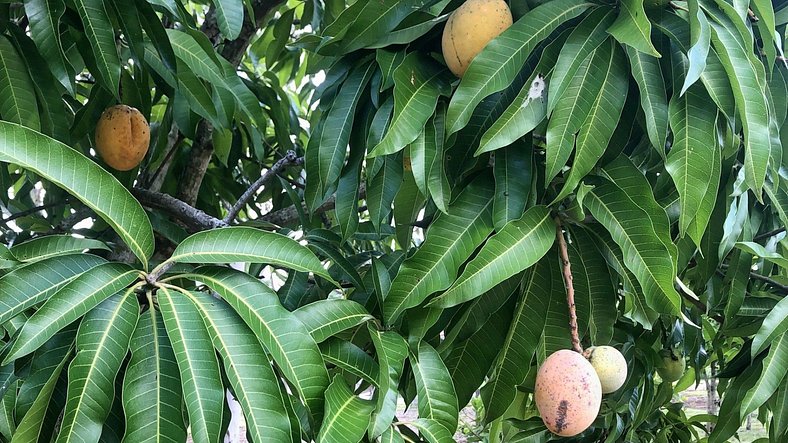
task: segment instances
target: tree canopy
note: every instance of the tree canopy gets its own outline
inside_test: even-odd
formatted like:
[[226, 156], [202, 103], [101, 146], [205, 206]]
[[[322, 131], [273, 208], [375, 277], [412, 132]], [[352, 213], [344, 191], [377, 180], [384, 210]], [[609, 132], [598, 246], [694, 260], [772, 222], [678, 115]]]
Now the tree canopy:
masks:
[[[443, 28], [462, 0], [0, 0], [0, 345], [0, 442], [149, 442], [221, 442], [231, 419], [224, 392], [229, 389], [241, 405], [250, 442], [450, 442], [461, 427], [461, 410], [471, 402], [477, 413], [473, 436], [488, 442], [543, 442], [559, 438], [547, 430], [534, 403], [536, 371], [554, 351], [610, 344], [628, 361], [626, 382], [604, 398], [597, 419], [573, 441], [724, 442], [734, 437], [745, 417], [756, 412], [771, 441], [788, 441], [788, 153], [788, 60], [783, 53], [788, 15], [785, 0], [590, 0], [509, 0], [514, 22], [480, 51], [459, 79], [448, 68], [441, 49]], [[120, 104], [136, 108], [150, 124], [148, 151], [138, 168], [117, 172], [97, 152], [95, 130], [106, 108]], [[691, 415], [676, 395], [705, 379], [722, 399], [718, 414]], [[687, 366], [672, 383], [664, 367], [670, 355]]]

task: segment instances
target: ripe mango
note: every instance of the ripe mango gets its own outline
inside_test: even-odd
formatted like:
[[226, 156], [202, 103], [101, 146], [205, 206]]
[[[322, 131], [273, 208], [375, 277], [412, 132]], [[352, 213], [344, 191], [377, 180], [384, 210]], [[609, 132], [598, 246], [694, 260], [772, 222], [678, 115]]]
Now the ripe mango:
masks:
[[102, 159], [111, 167], [119, 171], [128, 171], [138, 166], [147, 153], [150, 141], [150, 129], [147, 121], [138, 109], [125, 105], [117, 105], [106, 109], [101, 116], [95, 130], [95, 144], [96, 150]]
[[451, 14], [444, 29], [442, 37], [442, 50], [444, 58], [450, 70], [458, 77], [462, 77], [468, 66], [477, 54], [493, 39], [513, 24], [512, 13], [504, 0], [468, 0]]
[[535, 402], [545, 425], [552, 432], [560, 436], [574, 436], [586, 430], [596, 418], [600, 409], [602, 397], [602, 390], [600, 381], [593, 367], [582, 354], [569, 350], [559, 350], [550, 355], [538, 370], [535, 385]]

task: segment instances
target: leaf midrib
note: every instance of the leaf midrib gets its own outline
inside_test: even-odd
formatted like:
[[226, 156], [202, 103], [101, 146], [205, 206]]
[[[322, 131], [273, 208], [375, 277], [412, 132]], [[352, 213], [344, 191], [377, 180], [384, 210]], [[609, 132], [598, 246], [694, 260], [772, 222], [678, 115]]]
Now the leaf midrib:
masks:
[[[547, 22], [519, 46], [519, 48], [512, 52], [513, 54], [520, 51], [525, 47], [530, 45], [533, 40], [540, 35], [540, 32], [551, 26], [555, 22], [572, 13], [576, 9], [584, 9], [588, 7], [589, 3], [582, 3], [573, 6]], [[485, 88], [477, 88], [476, 91], [462, 108], [458, 114], [461, 115], [467, 113], [471, 103], [476, 102], [478, 105], [477, 99]], [[501, 63], [499, 67], [494, 70], [487, 73], [488, 79], [497, 76], [502, 71], [504, 67], [513, 57], [509, 57], [505, 62]], [[451, 129], [451, 133], [457, 132], [460, 128], [455, 129], [453, 126]]]
[[[404, 308], [402, 308], [411, 297], [414, 292], [425, 284], [426, 278], [421, 278], [418, 283], [411, 288], [402, 298], [396, 306], [391, 316], [393, 322], [399, 316]], [[483, 218], [489, 207], [492, 205], [493, 199], [489, 199], [486, 204], [482, 207], [473, 218], [466, 223], [466, 228], [458, 233], [454, 238], [458, 239], [462, 238], [479, 220]], [[457, 240], [444, 250], [444, 251], [437, 259], [432, 261], [432, 266], [423, 271], [421, 275], [427, 275], [437, 268], [450, 253], [454, 251]], [[391, 290], [389, 290], [389, 297], [391, 294]], [[396, 278], [392, 282], [392, 287]]]

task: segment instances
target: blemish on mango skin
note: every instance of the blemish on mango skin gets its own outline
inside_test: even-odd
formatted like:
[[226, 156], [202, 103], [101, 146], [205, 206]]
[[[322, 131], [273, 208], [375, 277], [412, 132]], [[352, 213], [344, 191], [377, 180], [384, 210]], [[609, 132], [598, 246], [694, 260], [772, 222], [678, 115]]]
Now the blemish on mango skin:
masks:
[[552, 432], [561, 436], [573, 436], [582, 432], [590, 426], [597, 417], [601, 403], [601, 384], [591, 364], [579, 353], [568, 350], [561, 350], [552, 354], [547, 358], [539, 369], [536, 380], [535, 391], [535, 400], [542, 419], [548, 429]]

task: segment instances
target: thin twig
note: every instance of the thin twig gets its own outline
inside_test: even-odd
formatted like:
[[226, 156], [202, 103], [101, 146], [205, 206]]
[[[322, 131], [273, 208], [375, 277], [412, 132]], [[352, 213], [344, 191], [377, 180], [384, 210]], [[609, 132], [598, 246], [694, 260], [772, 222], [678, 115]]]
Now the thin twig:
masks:
[[695, 306], [702, 314], [706, 314], [721, 324], [724, 324], [724, 319], [721, 315], [708, 313], [708, 308], [697, 296], [690, 288], [686, 286], [682, 280], [677, 276], [675, 279], [676, 285], [679, 289], [678, 293], [679, 292], [683, 298]]
[[566, 288], [567, 306], [568, 306], [570, 321], [569, 323], [572, 347], [575, 351], [582, 354], [583, 350], [579, 339], [578, 326], [575, 301], [574, 296], [573, 280], [571, 272], [571, 264], [569, 259], [566, 241], [564, 237], [562, 223], [559, 216], [555, 218], [556, 230], [556, 236], [558, 240], [561, 259], [562, 263], [563, 275]]
[[[750, 279], [758, 280], [767, 283], [775, 288], [780, 290], [787, 294], [788, 294], [788, 286], [781, 283], [766, 276], [761, 275], [755, 272], [750, 272], [749, 275]], [[724, 263], [719, 265], [721, 269], [728, 270], [729, 265]]]
[[303, 157], [297, 157], [297, 154], [292, 150], [287, 152], [285, 156], [276, 162], [246, 190], [232, 207], [226, 216], [222, 221], [226, 224], [231, 223], [246, 204], [254, 195], [258, 190], [285, 168], [292, 165], [297, 165], [303, 163]]
[[22, 217], [33, 214], [37, 212], [55, 207], [62, 206], [68, 203], [69, 201], [68, 199], [64, 199], [64, 200], [35, 207], [15, 213], [4, 219], [2, 219], [2, 223], [4, 224]]
[[786, 231], [786, 227], [781, 227], [758, 235], [753, 238], [753, 241], [759, 241], [779, 234]]

